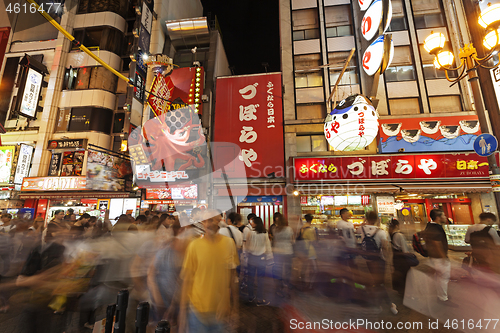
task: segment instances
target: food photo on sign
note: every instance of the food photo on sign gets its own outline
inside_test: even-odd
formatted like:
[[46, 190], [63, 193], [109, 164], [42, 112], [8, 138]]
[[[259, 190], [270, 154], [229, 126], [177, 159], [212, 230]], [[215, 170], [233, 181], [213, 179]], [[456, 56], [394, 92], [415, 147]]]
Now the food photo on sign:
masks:
[[122, 157], [114, 156], [108, 153], [88, 149], [87, 172], [87, 188], [92, 190], [115, 191], [125, 191], [130, 189], [131, 185], [132, 171], [130, 161]]

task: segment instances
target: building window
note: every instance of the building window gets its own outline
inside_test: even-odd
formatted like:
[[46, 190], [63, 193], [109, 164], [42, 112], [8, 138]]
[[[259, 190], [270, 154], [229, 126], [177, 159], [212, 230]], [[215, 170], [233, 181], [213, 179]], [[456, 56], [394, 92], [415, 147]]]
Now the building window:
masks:
[[322, 104], [297, 104], [296, 107], [297, 115], [297, 119], [322, 119], [326, 117], [326, 108], [325, 104], [321, 103]]
[[429, 97], [429, 101], [430, 105], [431, 113], [446, 112], [459, 112], [463, 111], [460, 96], [456, 95], [450, 95], [448, 96], [437, 96]]
[[353, 35], [352, 28], [352, 23], [351, 10], [350, 5], [341, 5], [339, 6], [335, 6], [325, 7], [325, 19], [326, 33], [327, 37], [335, 37], [348, 36]]
[[101, 0], [97, 1], [91, 0], [80, 0], [78, 5], [78, 9], [77, 14], [94, 13], [108, 11], [112, 12], [117, 13], [123, 17], [128, 4], [128, 0]]
[[419, 98], [415, 97], [416, 98], [405, 98], [393, 99], [389, 99], [389, 103], [390, 113], [392, 115], [419, 114], [420, 112], [420, 107]]
[[294, 67], [295, 71], [299, 71], [318, 70], [320, 65], [321, 65], [321, 57], [319, 53], [315, 53], [317, 54], [295, 55], [294, 58]]
[[393, 15], [391, 21], [391, 23], [388, 29], [389, 32], [403, 31], [408, 29], [408, 26], [405, 14], [403, 5], [402, 0], [393, 0], [392, 2], [391, 0], [393, 11]]
[[388, 67], [384, 75], [387, 82], [392, 82], [414, 80], [416, 79], [416, 75], [411, 54], [411, 50], [409, 46], [399, 46], [394, 49], [395, 50], [393, 60], [390, 67]]
[[66, 69], [64, 80], [63, 89], [67, 90], [100, 89], [115, 93], [117, 88], [118, 78], [113, 73], [101, 66], [97, 66], [95, 67], [88, 67], [72, 68]]
[[294, 41], [311, 39], [315, 39], [319, 38], [319, 32], [318, 13], [317, 8], [313, 9], [309, 9], [293, 11], [292, 13], [293, 31], [292, 38]]
[[440, 0], [412, 0], [412, 4], [414, 17], [415, 27], [416, 29], [420, 29], [440, 27], [445, 27], [446, 23], [443, 11], [442, 12]]
[[76, 108], [61, 110], [57, 126], [57, 130], [63, 132], [67, 131], [72, 132], [77, 132], [92, 131], [101, 132], [106, 134], [110, 134], [111, 130], [113, 114], [112, 110], [101, 108], [83, 107], [81, 108]]
[[323, 86], [323, 77], [321, 72], [317, 71], [316, 72], [302, 73], [295, 73], [295, 82], [296, 88], [302, 88], [319, 87]]
[[[81, 41], [83, 45], [84, 45], [91, 50], [104, 50], [112, 52], [120, 56], [123, 51], [122, 46], [125, 36], [122, 32], [114, 28], [108, 27], [91, 27], [93, 28], [75, 29], [74, 33], [75, 39]], [[79, 50], [79, 46], [73, 45], [71, 50]]]
[[121, 133], [124, 127], [125, 113], [121, 112], [122, 113], [115, 113], [114, 117], [113, 128], [113, 133]]
[[[333, 86], [337, 81], [341, 71], [345, 64], [350, 52], [330, 52], [328, 54], [328, 58], [330, 81], [330, 85]], [[353, 55], [350, 62], [343, 75], [339, 85], [354, 85], [359, 84], [359, 80], [356, 55]]]
[[328, 151], [328, 144], [324, 135], [320, 134], [321, 135], [301, 135], [296, 137], [297, 147], [297, 153], [315, 152], [323, 152]]
[[[423, 68], [424, 78], [427, 79], [446, 79], [446, 74], [444, 70], [436, 69], [434, 65], [434, 56], [430, 54], [424, 49], [423, 44], [419, 45]], [[456, 78], [458, 75], [457, 71], [448, 71], [448, 76], [451, 78]], [[453, 52], [453, 51], [449, 42], [446, 42], [444, 50]]]

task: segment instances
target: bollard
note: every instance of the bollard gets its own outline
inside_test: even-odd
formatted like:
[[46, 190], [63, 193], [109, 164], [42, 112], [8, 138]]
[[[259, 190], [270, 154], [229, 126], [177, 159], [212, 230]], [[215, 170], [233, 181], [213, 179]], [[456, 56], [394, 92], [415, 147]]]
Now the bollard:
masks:
[[146, 331], [149, 319], [149, 303], [147, 302], [140, 302], [138, 306], [136, 312], [136, 322], [135, 320], [136, 333], [146, 333]]
[[155, 333], [170, 333], [170, 326], [169, 322], [165, 320], [161, 320], [158, 324], [155, 330]]
[[126, 313], [128, 305], [129, 294], [128, 290], [124, 289], [119, 292], [117, 297], [116, 314], [116, 319], [114, 327], [114, 333], [125, 333], [126, 319]]
[[109, 304], [106, 310], [106, 314], [105, 333], [111, 333], [113, 332], [113, 328], [114, 318], [116, 308], [116, 304], [111, 304], [110, 306]]

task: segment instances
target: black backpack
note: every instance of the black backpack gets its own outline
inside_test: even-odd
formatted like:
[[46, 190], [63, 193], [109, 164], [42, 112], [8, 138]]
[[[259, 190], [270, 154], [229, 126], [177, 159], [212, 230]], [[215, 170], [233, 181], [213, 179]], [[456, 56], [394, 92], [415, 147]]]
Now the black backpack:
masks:
[[470, 235], [470, 243], [473, 250], [489, 249], [493, 249], [495, 248], [495, 244], [493, 239], [489, 233], [491, 226], [487, 226], [481, 230], [473, 232]]
[[364, 228], [362, 227], [361, 227], [364, 237], [362, 241], [361, 246], [363, 250], [366, 254], [361, 256], [366, 259], [375, 259], [375, 258], [380, 256], [380, 247], [378, 246], [374, 237], [380, 229], [378, 227], [375, 233], [371, 236], [368, 236], [365, 232]]

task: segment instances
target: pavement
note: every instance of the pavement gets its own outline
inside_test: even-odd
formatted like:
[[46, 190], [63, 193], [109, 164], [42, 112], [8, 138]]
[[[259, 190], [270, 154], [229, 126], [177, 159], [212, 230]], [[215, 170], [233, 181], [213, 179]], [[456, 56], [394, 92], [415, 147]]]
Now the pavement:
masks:
[[[461, 263], [464, 253], [450, 251], [449, 255], [452, 262], [452, 277], [449, 286], [449, 294], [453, 305], [438, 304], [433, 287], [433, 271], [428, 264], [428, 258], [419, 257], [421, 263], [409, 273], [405, 298], [401, 297], [389, 290], [390, 299], [398, 306], [399, 313], [395, 315], [387, 308], [375, 306], [369, 302], [369, 294], [364, 294], [361, 289], [358, 301], [350, 302], [339, 300], [340, 296], [328, 297], [319, 290], [302, 290], [292, 289], [287, 297], [279, 297], [274, 294], [274, 281], [269, 277], [264, 280], [264, 287], [271, 305], [259, 307], [241, 302], [238, 321], [227, 332], [263, 333], [270, 332], [404, 332], [493, 332], [493, 321], [487, 330], [485, 319], [499, 319], [500, 298], [497, 292], [497, 277], [483, 276], [467, 277], [466, 271], [461, 268]], [[31, 329], [27, 329], [26, 325], [33, 324], [37, 327], [36, 332], [65, 333], [89, 333], [93, 331], [79, 326], [80, 313], [71, 308], [63, 315], [55, 315], [48, 308], [38, 312], [35, 321], [28, 305], [32, 303], [31, 298], [22, 293], [23, 297], [15, 297], [10, 309], [7, 313], [0, 313], [0, 333], [36, 333]], [[329, 330], [318, 327], [308, 330], [293, 329], [298, 322], [326, 323], [334, 326], [339, 323], [364, 321], [365, 326]], [[97, 319], [104, 317], [104, 308], [97, 313]], [[482, 329], [477, 326], [480, 318], [483, 322]], [[448, 319], [450, 327], [444, 327]], [[474, 321], [474, 329], [469, 327]], [[500, 322], [495, 329], [500, 330]], [[373, 327], [367, 327], [369, 321]]]

